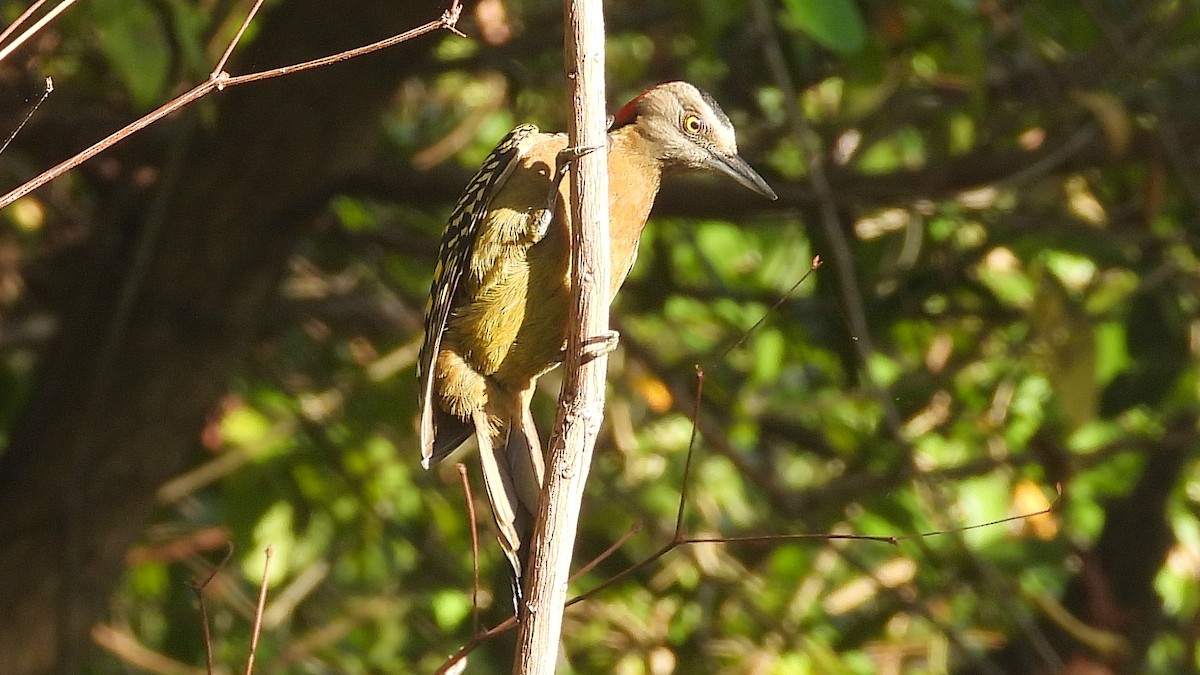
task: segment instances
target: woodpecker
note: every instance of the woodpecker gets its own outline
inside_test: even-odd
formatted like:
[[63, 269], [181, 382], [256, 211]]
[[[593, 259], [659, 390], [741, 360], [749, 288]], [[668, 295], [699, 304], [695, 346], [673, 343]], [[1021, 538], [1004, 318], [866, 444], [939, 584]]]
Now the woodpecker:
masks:
[[[519, 600], [527, 546], [543, 484], [544, 456], [529, 406], [538, 378], [564, 360], [566, 326], [572, 294], [570, 263], [571, 222], [563, 177], [570, 152], [566, 134], [541, 133], [535, 125], [515, 127], [490, 153], [453, 210], [441, 243], [427, 310], [424, 339], [418, 362], [422, 464], [427, 468], [445, 457], [473, 434], [477, 438], [486, 489], [502, 547], [512, 569], [514, 595]], [[738, 155], [733, 125], [713, 98], [687, 82], [671, 82], [652, 87], [627, 104], [613, 117], [607, 136], [610, 218], [611, 298], [623, 283], [635, 259], [638, 244], [664, 174], [687, 169], [720, 172], [770, 200], [778, 198], [770, 186]], [[605, 342], [614, 345], [615, 332]]]

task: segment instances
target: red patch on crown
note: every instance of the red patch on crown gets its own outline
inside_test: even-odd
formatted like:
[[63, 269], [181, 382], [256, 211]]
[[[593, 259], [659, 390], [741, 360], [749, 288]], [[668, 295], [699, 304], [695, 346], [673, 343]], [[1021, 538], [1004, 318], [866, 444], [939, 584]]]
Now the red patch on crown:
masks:
[[643, 92], [627, 103], [618, 111], [614, 117], [611, 129], [616, 129], [634, 122], [638, 116], [637, 105], [654, 87], [651, 87]]

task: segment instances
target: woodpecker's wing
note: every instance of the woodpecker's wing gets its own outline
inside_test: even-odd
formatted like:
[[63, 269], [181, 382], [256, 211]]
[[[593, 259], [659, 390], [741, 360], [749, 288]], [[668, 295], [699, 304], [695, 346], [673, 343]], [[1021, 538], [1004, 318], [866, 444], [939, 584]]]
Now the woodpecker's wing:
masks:
[[501, 140], [484, 161], [480, 169], [468, 184], [451, 215], [441, 241], [433, 282], [426, 310], [425, 334], [418, 361], [418, 377], [420, 389], [420, 428], [422, 463], [428, 468], [433, 455], [436, 432], [437, 406], [433, 392], [435, 362], [450, 315], [455, 306], [459, 283], [470, 262], [479, 229], [488, 212], [489, 205], [531, 144], [526, 141], [540, 133], [536, 125], [526, 124], [515, 128]]

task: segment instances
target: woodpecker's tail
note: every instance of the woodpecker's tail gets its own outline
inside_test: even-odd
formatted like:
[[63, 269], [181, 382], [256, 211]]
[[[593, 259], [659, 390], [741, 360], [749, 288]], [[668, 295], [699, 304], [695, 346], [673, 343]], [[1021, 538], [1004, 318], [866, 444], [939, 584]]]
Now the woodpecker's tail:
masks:
[[[476, 413], [474, 420], [486, 490], [499, 534], [498, 539], [512, 569], [514, 602], [518, 612], [522, 591], [522, 575], [526, 572], [530, 541], [544, 479], [544, 460], [539, 438], [528, 406], [518, 405], [514, 411], [511, 406], [505, 415], [489, 415], [487, 411]], [[496, 419], [501, 421], [500, 425], [493, 424]]]

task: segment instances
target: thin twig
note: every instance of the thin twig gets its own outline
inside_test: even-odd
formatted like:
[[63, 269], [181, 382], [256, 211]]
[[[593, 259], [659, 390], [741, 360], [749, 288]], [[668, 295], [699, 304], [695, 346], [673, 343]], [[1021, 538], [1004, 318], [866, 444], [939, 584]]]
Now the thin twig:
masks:
[[[568, 607], [595, 595], [648, 566], [680, 546], [707, 543], [775, 543], [799, 540], [852, 540], [884, 543], [895, 545], [903, 541], [925, 538], [991, 526], [1035, 517], [1055, 512], [1059, 507], [1059, 498], [1047, 507], [1038, 511], [1011, 516], [992, 521], [947, 529], [899, 535], [877, 535], [822, 533], [809, 533], [708, 537], [677, 537], [650, 556], [612, 577], [595, 587], [573, 598], [567, 603]], [[1061, 486], [1055, 486], [1061, 498]]]
[[0, 34], [0, 44], [3, 44], [6, 39], [43, 5], [48, 0], [37, 0], [28, 8], [12, 23], [3, 30]]
[[0, 210], [111, 147], [133, 134], [169, 115], [209, 93], [216, 88], [215, 80], [209, 80], [173, 100], [74, 156], [70, 159], [46, 171], [0, 198]]
[[[565, 606], [569, 607], [593, 597], [653, 564], [680, 546], [705, 543], [776, 543], [800, 540], [856, 540], [897, 545], [903, 541], [925, 538], [975, 529], [1036, 517], [1056, 512], [1061, 507], [1062, 485], [1055, 485], [1057, 497], [1049, 506], [1038, 511], [1011, 516], [987, 522], [945, 529], [897, 535], [840, 534], [832, 533], [806, 533], [720, 537], [685, 537], [682, 525], [682, 515], [687, 499], [681, 499], [675, 533], [671, 540], [655, 552], [592, 588], [568, 600]], [[436, 671], [437, 675], [444, 674], [481, 645], [516, 626], [515, 616], [482, 633], [475, 632], [470, 640], [466, 643]], [[572, 581], [593, 568], [602, 560], [620, 548], [641, 527], [641, 522], [572, 577]], [[686, 491], [695, 447], [693, 435], [685, 465], [685, 470], [680, 492]], [[699, 404], [703, 391], [703, 371], [697, 365], [697, 405], [693, 420], [693, 434], [697, 426]]]
[[439, 29], [446, 29], [458, 33], [454, 25], [461, 11], [461, 0], [453, 0], [452, 6], [438, 19], [396, 36], [361, 47], [349, 50], [333, 55], [289, 66], [237, 76], [230, 76], [219, 72], [212, 75], [204, 82], [129, 125], [117, 131], [69, 159], [42, 173], [0, 198], [0, 210], [143, 129], [214, 91], [223, 91], [230, 87], [305, 71], [354, 58], [404, 42]]
[[27, 124], [38, 109], [47, 99], [53, 90], [53, 81], [51, 77], [47, 77], [45, 81], [45, 88], [43, 93], [39, 99], [32, 105], [24, 118], [11, 133], [0, 147], [0, 154], [3, 153], [23, 128]]
[[696, 388], [694, 407], [692, 413], [692, 426], [680, 489], [680, 495], [673, 538], [678, 541], [683, 535], [683, 521], [689, 490], [692, 466], [698, 432], [698, 423], [705, 379], [705, 373], [700, 364], [695, 364]]
[[434, 672], [434, 675], [444, 675], [481, 645], [499, 635], [514, 629], [518, 625], [515, 616], [510, 616], [509, 618], [485, 632], [476, 634]]
[[265, 550], [265, 556], [262, 580], [255, 614], [255, 618], [252, 631], [250, 647], [245, 674], [252, 675], [254, 661], [259, 640], [269, 581], [269, 571], [273, 550], [271, 546], [267, 546]]
[[472, 592], [472, 635], [479, 633], [479, 614], [480, 610], [478, 601], [480, 590], [479, 551], [476, 513], [466, 465], [458, 462], [457, 466], [468, 511], [472, 548], [473, 583]]
[[717, 361], [722, 362], [738, 347], [744, 343], [750, 336], [754, 332], [773, 314], [786, 302], [791, 299], [791, 295], [824, 263], [821, 257], [817, 254], [812, 260], [810, 267], [791, 288], [773, 303], [763, 315], [732, 344], [718, 356]]
[[898, 535], [871, 535], [857, 534], [809, 533], [685, 538], [678, 543], [682, 544], [717, 543], [767, 543], [783, 541], [812, 539], [833, 540], [855, 540], [897, 544], [901, 542], [963, 532], [1032, 518], [1053, 513], [1058, 510], [1062, 492], [1061, 486], [1056, 485], [1057, 496], [1051, 504], [1040, 510], [1006, 517], [986, 522], [959, 526], [950, 528]]
[[644, 525], [642, 521], [638, 521], [633, 527], [620, 537], [604, 551], [576, 571], [568, 580], [569, 583], [573, 582], [585, 575], [606, 559], [617, 551], [633, 536], [642, 530]]
[[[683, 521], [690, 485], [693, 460], [698, 432], [705, 377], [704, 368], [699, 364], [695, 364], [696, 386], [692, 416], [692, 423], [680, 492], [674, 535], [674, 540], [679, 541], [683, 536]], [[752, 326], [743, 332], [739, 339], [722, 352], [717, 360], [722, 362], [735, 349], [746, 341], [751, 334], [756, 330], [789, 299], [792, 294], [821, 266], [822, 261], [819, 255], [813, 257], [810, 267], [791, 288], [770, 307], [763, 314]]]
[[224, 69], [234, 50], [239, 43], [245, 32], [261, 7], [263, 0], [257, 0], [245, 17], [242, 23], [215, 66], [211, 74], [214, 79], [223, 73]]
[[205, 651], [206, 672], [210, 675], [214, 674], [214, 664], [212, 650], [212, 641], [210, 625], [205, 602], [203, 596], [201, 589], [196, 589], [196, 593], [198, 601]]
[[[408, 31], [370, 44], [328, 56], [278, 68], [220, 79], [219, 89], [223, 89], [243, 84], [292, 74], [326, 66], [355, 58], [391, 47], [401, 43], [440, 29], [445, 29], [457, 32], [453, 24], [447, 23], [451, 15], [449, 11], [440, 18]], [[459, 5], [461, 0], [455, 0], [455, 5]]]
[[207, 674], [213, 675], [214, 669], [211, 634], [204, 595], [205, 590], [215, 577], [227, 564], [233, 554], [234, 548], [232, 541], [228, 541], [225, 556], [202, 582], [191, 582], [191, 587], [197, 598], [202, 626], [205, 650]]
[[[0, 49], [0, 61], [2, 61], [16, 49], [44, 27], [76, 1], [74, 0], [65, 0], [52, 9], [32, 26], [6, 46]], [[28, 12], [18, 19], [18, 23], [26, 18], [29, 13]]]
[[444, 12], [441, 19], [444, 28], [460, 37], [467, 37], [465, 33], [461, 32], [457, 27], [457, 23], [460, 17], [462, 10], [462, 5], [461, 0], [453, 0], [451, 7]]
[[[484, 643], [499, 635], [515, 628], [517, 624], [514, 616], [481, 633], [477, 629], [473, 631], [471, 639], [466, 643], [451, 657], [439, 667], [435, 674], [440, 675], [447, 673], [455, 665]], [[572, 582], [592, 570], [597, 565], [617, 551], [631, 537], [641, 531], [644, 524], [640, 521], [612, 545], [578, 570], [568, 581]], [[568, 601], [564, 607], [568, 607], [589, 596], [594, 592], [612, 585], [616, 578], [605, 581], [602, 585]], [[656, 560], [669, 549], [666, 549], [656, 556], [622, 573], [619, 578], [640, 569]]]

